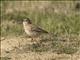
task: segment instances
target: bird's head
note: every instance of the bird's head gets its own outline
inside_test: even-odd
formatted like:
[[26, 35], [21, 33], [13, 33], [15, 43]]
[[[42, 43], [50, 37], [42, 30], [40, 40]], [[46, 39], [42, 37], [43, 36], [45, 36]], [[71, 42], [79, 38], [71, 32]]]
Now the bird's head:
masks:
[[24, 19], [23, 18], [23, 23], [30, 24], [32, 23], [30, 19], [28, 18]]

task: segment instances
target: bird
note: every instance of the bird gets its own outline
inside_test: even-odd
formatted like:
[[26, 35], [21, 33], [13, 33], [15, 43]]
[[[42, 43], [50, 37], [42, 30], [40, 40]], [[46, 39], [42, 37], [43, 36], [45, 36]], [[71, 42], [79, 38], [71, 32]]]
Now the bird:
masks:
[[32, 22], [29, 18], [25, 18], [24, 20], [23, 18], [23, 27], [26, 34], [30, 37], [31, 37], [31, 40], [34, 41], [34, 38], [38, 38], [41, 34], [48, 34], [48, 32], [38, 26], [37, 26], [34, 24]]

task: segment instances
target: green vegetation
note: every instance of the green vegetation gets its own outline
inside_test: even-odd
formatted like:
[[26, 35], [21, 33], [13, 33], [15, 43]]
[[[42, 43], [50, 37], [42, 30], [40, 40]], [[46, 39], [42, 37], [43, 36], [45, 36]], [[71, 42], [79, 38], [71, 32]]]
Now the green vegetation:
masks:
[[[67, 33], [65, 34], [78, 34], [79, 36], [80, 32], [80, 26], [79, 28], [80, 24], [80, 22], [79, 18], [80, 20], [80, 15], [78, 11], [74, 11], [76, 10], [75, 7], [76, 3], [74, 2], [50, 2], [52, 1], [46, 2], [42, 2], [44, 3], [38, 2], [18, 2], [12, 1], [14, 2], [7, 1], [9, 2], [5, 1], [1, 3], [2, 7], [1, 5], [2, 8], [1, 13], [2, 11], [1, 18], [2, 16], [1, 27], [1, 32], [2, 30], [1, 34], [2, 36], [6, 36], [14, 33], [15, 35], [19, 34], [19, 35], [23, 33], [22, 31], [23, 27], [22, 29], [21, 24], [16, 24], [21, 21], [21, 19], [25, 17], [29, 17], [33, 22], [35, 24], [40, 26], [49, 32], [51, 32], [61, 34], [61, 33], [63, 34]], [[16, 23], [12, 23], [14, 22], [12, 20], [16, 21]], [[69, 7], [67, 6], [68, 4], [69, 6]], [[60, 8], [57, 8], [58, 7]], [[66, 12], [68, 13], [65, 13]]]
[[[40, 52], [44, 51], [48, 51], [52, 50], [52, 52], [57, 51], [59, 53], [64, 53], [71, 54], [76, 52], [76, 50], [77, 52], [80, 46], [80, 12], [79, 10], [80, 8], [76, 8], [77, 1], [38, 1], [40, 2], [36, 1], [21, 1], [23, 2], [19, 1], [3, 1], [1, 4], [1, 11], [2, 13], [0, 17], [2, 17], [1, 22], [1, 26], [0, 24], [1, 30], [1, 35], [2, 37], [9, 36], [19, 36], [24, 35], [24, 31], [23, 28], [22, 23], [22, 19], [28, 17], [32, 20], [33, 23], [37, 25], [42, 27], [44, 29], [50, 33], [54, 33], [52, 34], [57, 36], [54, 36], [54, 39], [49, 42], [46, 41], [44, 45], [42, 42], [42, 44], [38, 46], [36, 45], [32, 45], [28, 47], [23, 46], [26, 48], [24, 49], [30, 49], [32, 51], [36, 51]], [[47, 43], [48, 45], [45, 44]], [[19, 24], [20, 22], [21, 24]]]

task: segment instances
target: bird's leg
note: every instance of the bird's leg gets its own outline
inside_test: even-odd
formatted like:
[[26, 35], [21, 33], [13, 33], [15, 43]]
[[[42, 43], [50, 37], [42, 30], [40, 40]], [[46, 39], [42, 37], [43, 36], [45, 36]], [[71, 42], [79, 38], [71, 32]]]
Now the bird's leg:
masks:
[[34, 45], [35, 44], [37, 43], [35, 38], [32, 38], [31, 41]]
[[33, 42], [33, 40], [35, 39], [31, 38], [31, 42]]

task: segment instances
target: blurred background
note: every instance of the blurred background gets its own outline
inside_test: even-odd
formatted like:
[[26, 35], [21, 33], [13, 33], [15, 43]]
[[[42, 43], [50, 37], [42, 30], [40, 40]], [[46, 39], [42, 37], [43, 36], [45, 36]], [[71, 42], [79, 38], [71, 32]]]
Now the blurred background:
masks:
[[1, 36], [14, 36], [18, 35], [16, 36], [20, 35], [19, 36], [24, 34], [23, 28], [22, 24], [18, 24], [23, 22], [21, 21], [22, 19], [27, 17], [31, 19], [34, 25], [35, 24], [39, 26], [40, 26], [46, 30], [51, 33], [58, 34], [75, 34], [80, 35], [80, 1], [2, 1], [0, 5], [1, 7], [1, 27], [0, 25], [1, 29]]
[[[33, 60], [80, 60], [80, 1], [1, 1], [0, 5], [1, 9], [1, 13], [0, 18], [1, 18], [0, 23], [1, 21], [0, 28], [1, 44], [1, 53], [2, 53], [0, 57], [3, 60], [10, 60], [8, 59], [15, 60], [28, 60], [26, 59]], [[33, 23], [34, 24], [41, 27], [42, 28], [52, 34], [52, 40], [50, 39], [46, 39], [42, 40], [40, 44], [30, 44], [31, 42], [27, 41], [30, 39], [26, 38], [26, 35], [24, 31], [22, 23], [22, 19], [24, 19], [25, 18], [30, 18]]]
[[[1, 52], [3, 57], [0, 57], [3, 60], [10, 60], [8, 59], [15, 60], [28, 60], [26, 59], [33, 60], [80, 60], [80, 1], [1, 1], [0, 5], [1, 9], [1, 16], [0, 14], [1, 21], [0, 28], [1, 35], [0, 33], [1, 39]], [[32, 43], [28, 41], [29, 39], [25, 37], [27, 36], [24, 31], [22, 23], [22, 19], [29, 17], [33, 23], [34, 24], [41, 27], [42, 28], [52, 34], [48, 36], [53, 38], [51, 39], [43, 39], [40, 44], [30, 44]], [[45, 38], [47, 38], [46, 35]]]

